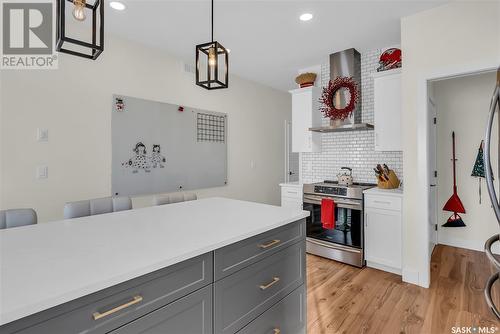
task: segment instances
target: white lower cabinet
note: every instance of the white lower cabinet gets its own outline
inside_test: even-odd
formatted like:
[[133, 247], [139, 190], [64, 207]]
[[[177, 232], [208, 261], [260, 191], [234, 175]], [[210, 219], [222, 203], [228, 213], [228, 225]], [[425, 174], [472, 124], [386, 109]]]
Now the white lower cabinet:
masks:
[[302, 202], [297, 200], [298, 199], [283, 198], [282, 196], [281, 202], [281, 206], [283, 207], [287, 207], [297, 209], [302, 209]]
[[402, 267], [402, 217], [401, 204], [402, 198], [398, 196], [387, 196], [376, 194], [365, 194], [365, 214], [364, 218], [365, 232], [365, 258], [367, 262], [367, 266], [401, 275]]
[[281, 191], [281, 207], [287, 207], [297, 209], [302, 209], [303, 199], [303, 189], [302, 184], [294, 183], [280, 183]]

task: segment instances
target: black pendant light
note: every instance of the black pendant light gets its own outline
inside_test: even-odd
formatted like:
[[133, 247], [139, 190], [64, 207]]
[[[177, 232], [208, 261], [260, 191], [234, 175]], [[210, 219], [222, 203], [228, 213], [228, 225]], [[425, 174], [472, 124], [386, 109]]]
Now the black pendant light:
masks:
[[[56, 51], [94, 60], [104, 51], [104, 0], [91, 0], [94, 4], [89, 4], [87, 0], [57, 0], [57, 38]], [[66, 5], [69, 3], [72, 7], [72, 16], [70, 19], [82, 24], [87, 18], [88, 13], [91, 17], [91, 41], [80, 40], [67, 35]]]
[[211, 42], [202, 44], [196, 46], [196, 84], [208, 90], [217, 89], [228, 88], [228, 51], [218, 42], [213, 39], [214, 23], [214, 0], [211, 0]]

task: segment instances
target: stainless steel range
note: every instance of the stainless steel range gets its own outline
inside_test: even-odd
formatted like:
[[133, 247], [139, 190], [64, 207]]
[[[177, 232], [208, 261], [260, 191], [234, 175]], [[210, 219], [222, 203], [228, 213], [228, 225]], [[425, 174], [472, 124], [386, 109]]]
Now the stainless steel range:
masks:
[[[376, 186], [372, 184], [355, 183], [350, 186], [339, 185], [337, 181], [323, 181], [325, 182], [310, 184], [305, 184], [303, 188], [303, 209], [310, 211], [310, 215], [307, 219], [306, 225], [307, 237], [307, 252], [313, 254], [328, 258], [359, 267], [363, 267], [365, 264], [364, 255], [363, 190]], [[335, 227], [332, 229], [324, 229], [321, 220], [321, 200], [324, 198], [330, 198], [334, 200], [335, 204]]]

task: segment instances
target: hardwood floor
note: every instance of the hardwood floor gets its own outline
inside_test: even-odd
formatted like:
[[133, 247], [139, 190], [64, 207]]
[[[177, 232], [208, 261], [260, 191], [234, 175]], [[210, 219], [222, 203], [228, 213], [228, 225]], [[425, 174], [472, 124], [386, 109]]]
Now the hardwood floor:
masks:
[[[418, 333], [431, 334], [452, 333], [452, 326], [468, 327], [473, 326], [499, 327], [494, 333], [500, 333], [500, 325], [488, 309], [483, 297], [483, 287], [493, 269], [490, 265], [484, 253], [446, 246], [438, 245], [434, 251], [432, 259], [431, 288], [426, 289], [402, 282], [400, 276], [369, 268], [360, 269], [312, 255], [307, 254], [307, 284], [308, 288], [307, 305], [307, 334], [326, 333], [342, 333], [351, 334], [366, 333], [383, 334]], [[496, 304], [500, 305], [500, 284], [496, 283], [494, 287]]]

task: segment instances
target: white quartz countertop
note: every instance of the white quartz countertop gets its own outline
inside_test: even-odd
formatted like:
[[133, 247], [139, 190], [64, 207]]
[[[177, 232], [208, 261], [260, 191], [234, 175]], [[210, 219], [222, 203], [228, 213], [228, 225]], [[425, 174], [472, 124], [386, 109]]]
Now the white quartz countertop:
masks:
[[293, 181], [295, 182], [290, 182], [280, 183], [279, 185], [282, 187], [294, 187], [301, 188], [303, 187], [303, 183], [299, 183], [298, 181]]
[[376, 187], [374, 187], [363, 191], [364, 194], [380, 195], [391, 196], [402, 197], [403, 195], [403, 191], [401, 188], [393, 189], [384, 189]]
[[0, 326], [24, 317], [183, 261], [306, 217], [310, 214], [306, 211], [222, 198], [209, 198], [199, 200], [60, 221], [4, 230], [0, 230]]

